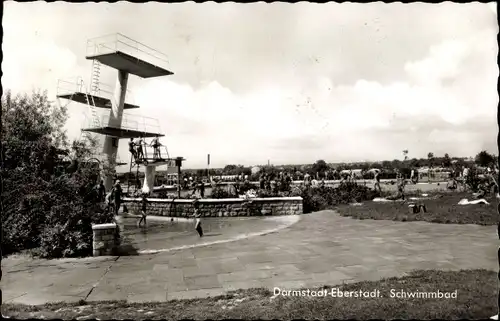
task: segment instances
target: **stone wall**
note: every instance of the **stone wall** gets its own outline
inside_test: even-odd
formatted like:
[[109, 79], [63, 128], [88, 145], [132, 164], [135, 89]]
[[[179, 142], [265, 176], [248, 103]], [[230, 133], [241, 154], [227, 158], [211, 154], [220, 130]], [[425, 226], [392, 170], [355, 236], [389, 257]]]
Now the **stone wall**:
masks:
[[[254, 198], [250, 201], [243, 199], [199, 199], [198, 201], [200, 212], [204, 217], [224, 217], [247, 216], [266, 216], [289, 215], [297, 215], [303, 213], [303, 199], [300, 197], [282, 197], [278, 198]], [[183, 199], [168, 199], [148, 198], [147, 215], [175, 217], [186, 217], [192, 215], [194, 209], [193, 204], [193, 200]], [[139, 214], [141, 209], [141, 198], [124, 198], [123, 203], [127, 208], [130, 213]]]
[[106, 256], [115, 255], [119, 248], [119, 236], [118, 229], [117, 225], [113, 223], [107, 224], [97, 224], [92, 226], [93, 232], [93, 256]]

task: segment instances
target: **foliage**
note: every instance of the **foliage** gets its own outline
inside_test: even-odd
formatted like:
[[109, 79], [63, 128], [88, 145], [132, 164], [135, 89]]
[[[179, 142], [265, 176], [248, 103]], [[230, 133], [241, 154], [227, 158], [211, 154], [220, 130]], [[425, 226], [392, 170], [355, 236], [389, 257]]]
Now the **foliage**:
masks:
[[273, 191], [264, 189], [259, 189], [257, 192], [257, 197], [262, 198], [278, 197], [278, 193], [277, 191]]
[[324, 160], [319, 160], [315, 162], [312, 167], [312, 171], [315, 173], [317, 173], [321, 174], [322, 177], [324, 174], [329, 168], [327, 164]]
[[223, 188], [222, 186], [218, 185], [212, 189], [211, 196], [211, 198], [218, 199], [230, 198], [234, 198], [238, 197], [235, 193], [231, 193], [228, 189], [229, 188]]
[[447, 152], [444, 156], [442, 165], [445, 167], [451, 167], [452, 163], [448, 153]]
[[237, 190], [239, 194], [241, 194], [245, 193], [250, 190], [256, 190], [260, 187], [256, 185], [249, 182], [243, 182], [245, 183], [235, 185], [237, 186]]
[[37, 253], [44, 257], [58, 257], [90, 255], [92, 247], [92, 236], [91, 223], [112, 222], [113, 215], [104, 212], [97, 200], [95, 187], [99, 178], [99, 167], [89, 161], [96, 143], [93, 139], [68, 144], [65, 133], [62, 126], [67, 118], [66, 110], [50, 103], [45, 92], [35, 92], [31, 95], [18, 95], [13, 98], [8, 91], [2, 101], [3, 125], [2, 129], [4, 160], [2, 171], [3, 186], [2, 197], [4, 201], [2, 215], [3, 235], [2, 246], [3, 254], [37, 248]]
[[495, 161], [495, 156], [491, 154], [490, 154], [486, 151], [482, 151], [478, 153], [475, 158], [475, 163], [479, 166], [484, 167], [488, 167], [493, 165]]
[[481, 184], [482, 181], [478, 174], [477, 170], [475, 167], [471, 167], [468, 172], [467, 176], [465, 178], [465, 183], [473, 192], [477, 192], [480, 184]]
[[249, 175], [251, 174], [251, 170], [249, 167], [245, 167], [242, 165], [226, 165], [222, 171], [223, 176], [224, 175], [241, 175], [241, 174], [245, 175]]

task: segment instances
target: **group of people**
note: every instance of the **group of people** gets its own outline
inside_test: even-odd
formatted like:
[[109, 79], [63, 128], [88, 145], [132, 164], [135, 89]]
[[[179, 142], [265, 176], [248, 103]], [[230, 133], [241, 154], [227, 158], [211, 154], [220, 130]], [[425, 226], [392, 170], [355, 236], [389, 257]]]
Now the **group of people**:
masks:
[[150, 144], [147, 144], [142, 136], [141, 136], [135, 140], [132, 138], [130, 138], [129, 145], [129, 151], [132, 155], [135, 161], [138, 162], [142, 161], [144, 158], [144, 151], [143, 146], [149, 146], [153, 147], [154, 151], [153, 158], [155, 160], [161, 159], [161, 154], [160, 147], [163, 145], [159, 141], [159, 136], [155, 136], [152, 140]]
[[322, 179], [318, 181], [317, 179], [312, 177], [310, 174], [306, 173], [304, 176], [304, 180], [303, 182], [304, 186], [309, 187], [325, 187], [326, 185], [325, 179], [323, 177]]
[[[113, 210], [116, 216], [117, 214], [118, 216], [118, 212], [121, 206], [123, 195], [123, 191], [119, 180], [117, 180], [113, 186], [110, 192], [106, 195], [105, 199], [106, 205], [106, 209], [109, 211]], [[104, 189], [104, 186], [102, 180], [101, 183], [102, 189]]]
[[109, 193], [106, 193], [106, 189], [104, 185], [104, 181], [102, 179], [100, 183], [96, 186], [98, 201], [106, 204], [106, 210], [109, 211], [113, 210], [116, 215], [117, 215], [122, 202], [123, 192], [119, 180], [116, 181]]
[[273, 192], [280, 191], [289, 190], [291, 186], [292, 182], [291, 176], [287, 173], [280, 172], [276, 175], [263, 173], [260, 177], [259, 182], [259, 186], [261, 189], [273, 191]]

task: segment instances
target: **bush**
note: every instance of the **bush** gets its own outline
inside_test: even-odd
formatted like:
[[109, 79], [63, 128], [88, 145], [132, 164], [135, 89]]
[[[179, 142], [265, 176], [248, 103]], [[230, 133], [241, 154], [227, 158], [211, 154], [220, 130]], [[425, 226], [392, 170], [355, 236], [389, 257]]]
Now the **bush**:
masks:
[[258, 191], [257, 189], [257, 197], [261, 198], [265, 198], [278, 197], [278, 192], [274, 192], [270, 190], [263, 189], [259, 189]]
[[231, 193], [226, 189], [218, 185], [213, 188], [211, 193], [211, 197], [216, 199], [235, 198], [236, 198], [239, 196], [232, 193]]
[[480, 184], [484, 181], [480, 178], [476, 168], [475, 167], [471, 167], [466, 177], [465, 178], [465, 183], [473, 192], [477, 192]]
[[255, 184], [253, 184], [249, 182], [245, 182], [241, 184], [240, 184], [237, 188], [240, 195], [245, 193], [250, 190], [258, 190], [259, 188], [260, 187]]
[[[114, 215], [103, 210], [103, 205], [98, 204], [96, 187], [99, 176], [99, 168], [93, 163], [86, 163], [85, 160], [90, 158], [95, 143], [92, 139], [73, 143], [69, 148], [61, 129], [65, 119], [65, 110], [52, 106], [47, 99], [45, 94], [35, 93], [31, 96], [19, 96], [12, 98], [8, 93], [2, 101], [2, 111], [5, 116], [2, 129], [4, 152], [4, 163], [1, 169], [3, 188], [1, 197], [5, 200], [1, 218], [3, 227], [2, 254], [6, 255], [19, 251], [37, 249], [33, 253], [48, 258], [92, 255], [92, 223], [113, 223]], [[65, 154], [70, 158], [69, 167], [58, 155]]]
[[[359, 185], [354, 182], [344, 182], [335, 188], [329, 187], [307, 188], [303, 187], [301, 196], [303, 199], [303, 203], [304, 213], [308, 213], [322, 210], [342, 204], [347, 204], [355, 202], [360, 202], [373, 199], [379, 196], [377, 192], [365, 186]], [[293, 194], [298, 193], [294, 189]]]

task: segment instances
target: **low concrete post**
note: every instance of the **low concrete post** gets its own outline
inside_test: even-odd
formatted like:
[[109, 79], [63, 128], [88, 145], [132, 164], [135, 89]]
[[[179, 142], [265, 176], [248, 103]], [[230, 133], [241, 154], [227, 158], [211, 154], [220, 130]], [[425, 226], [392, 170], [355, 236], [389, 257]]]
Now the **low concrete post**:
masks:
[[107, 224], [97, 224], [92, 226], [93, 232], [93, 256], [110, 256], [116, 254], [118, 249], [119, 243], [119, 239], [118, 228], [115, 223], [111, 223]]

